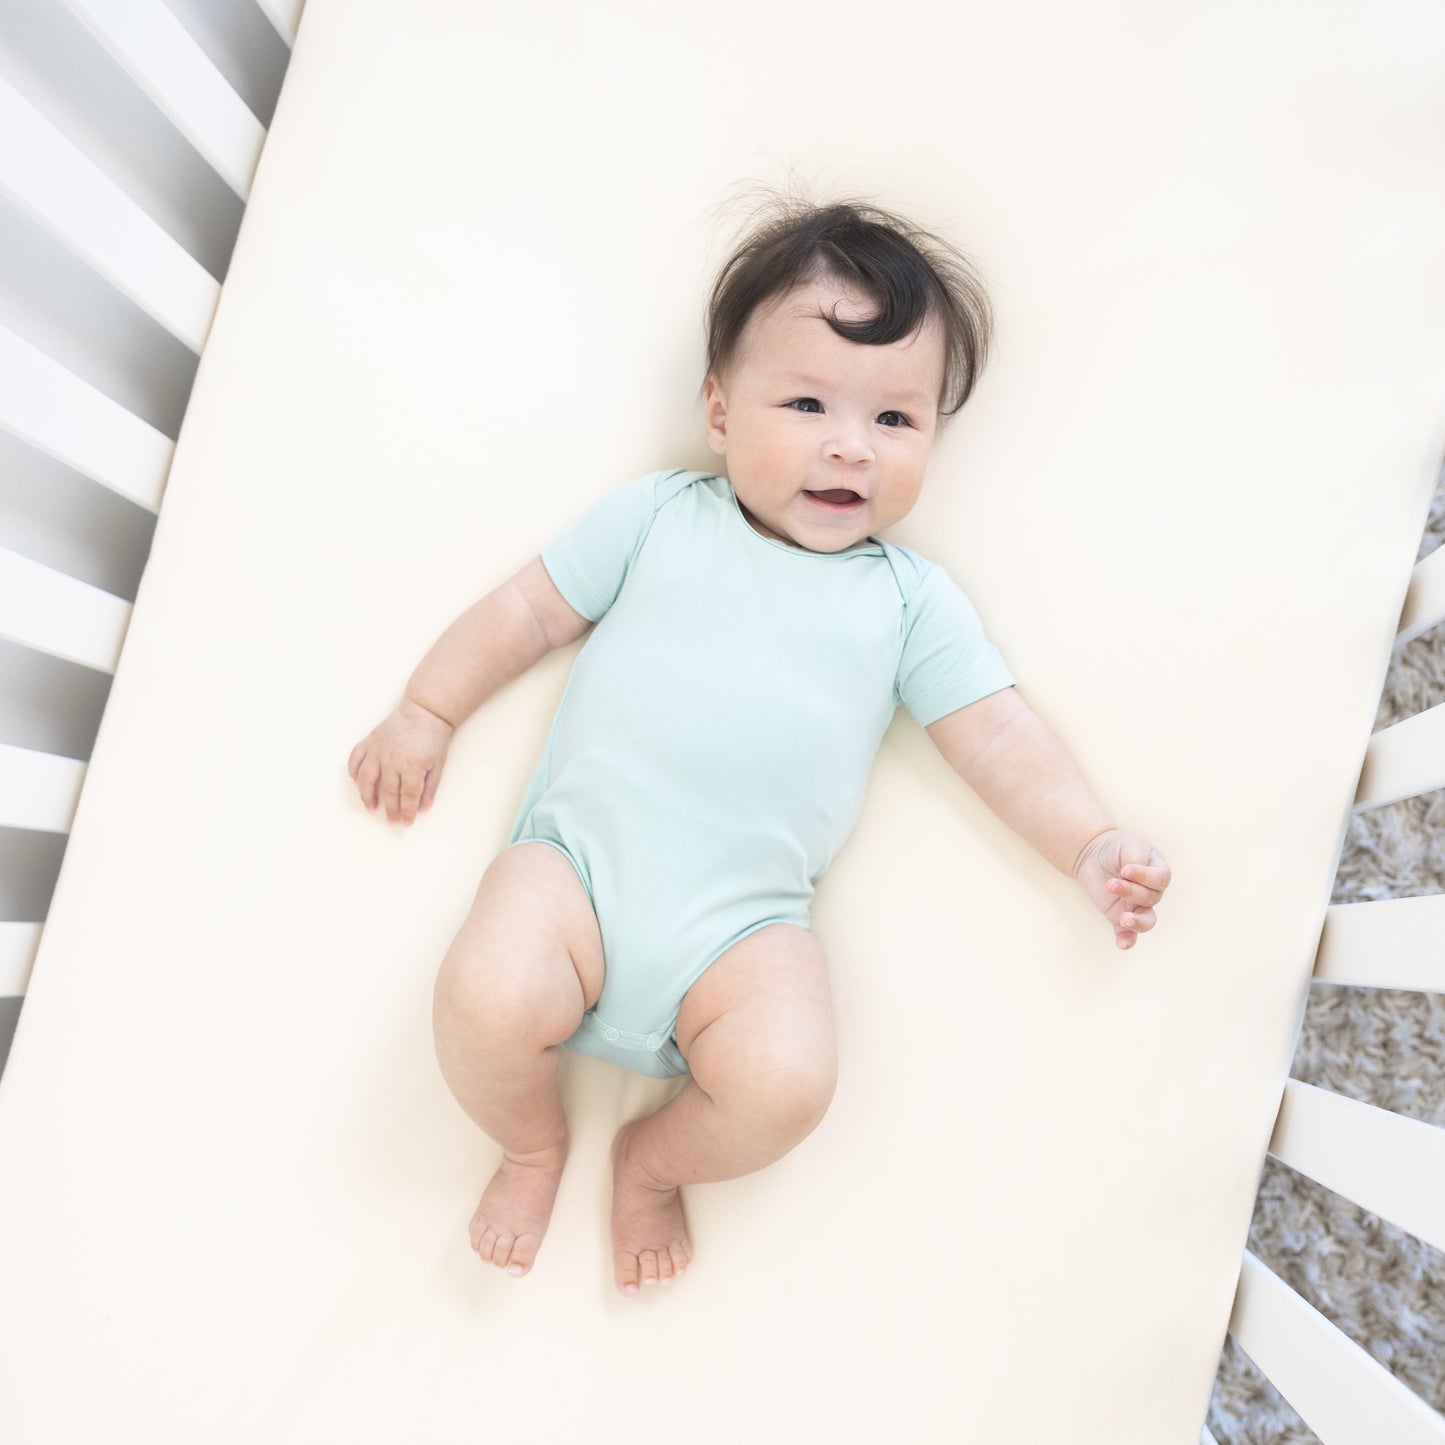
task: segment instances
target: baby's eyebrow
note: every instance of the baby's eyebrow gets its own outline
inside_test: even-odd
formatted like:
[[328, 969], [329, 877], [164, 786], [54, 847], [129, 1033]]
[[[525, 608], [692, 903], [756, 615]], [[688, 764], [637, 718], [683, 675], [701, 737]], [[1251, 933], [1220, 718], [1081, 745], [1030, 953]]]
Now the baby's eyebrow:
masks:
[[781, 384], [792, 386], [822, 390], [828, 389], [829, 383], [809, 375], [801, 373], [784, 373], [780, 378]]
[[[780, 379], [782, 386], [825, 391], [829, 389], [829, 382], [803, 373], [784, 373]], [[923, 406], [929, 403], [930, 397], [925, 391], [909, 390], [891, 393], [891, 399], [904, 405], [915, 406]]]

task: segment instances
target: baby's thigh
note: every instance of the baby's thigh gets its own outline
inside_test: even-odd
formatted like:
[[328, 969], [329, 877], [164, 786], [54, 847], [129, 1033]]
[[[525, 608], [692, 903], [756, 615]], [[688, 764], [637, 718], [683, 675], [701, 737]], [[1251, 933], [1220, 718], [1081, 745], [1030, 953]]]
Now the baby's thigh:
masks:
[[814, 1092], [831, 1093], [837, 1069], [833, 1014], [826, 956], [809, 929], [778, 922], [749, 934], [718, 957], [688, 991], [680, 1010], [674, 1037], [695, 1079], [711, 1095], [717, 1089], [752, 1084], [789, 1074]]
[[549, 844], [528, 841], [504, 848], [486, 868], [467, 917], [444, 958], [437, 982], [437, 1004], [493, 1012], [530, 1012], [567, 1019], [595, 1005], [604, 979], [603, 945], [597, 919], [586, 890], [567, 857]]

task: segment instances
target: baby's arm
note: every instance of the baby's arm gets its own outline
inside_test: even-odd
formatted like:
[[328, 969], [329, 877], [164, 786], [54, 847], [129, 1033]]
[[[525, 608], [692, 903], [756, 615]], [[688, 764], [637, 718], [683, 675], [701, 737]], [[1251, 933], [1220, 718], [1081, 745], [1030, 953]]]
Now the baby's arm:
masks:
[[521, 674], [550, 651], [576, 639], [593, 624], [568, 605], [538, 556], [456, 619], [431, 648], [411, 676], [398, 707], [352, 750], [347, 767], [368, 810], [384, 803], [389, 821], [411, 825], [418, 810], [428, 808], [434, 797], [453, 730], [503, 684]]
[[1019, 695], [1016, 687], [1008, 687], [937, 719], [925, 729], [947, 761], [997, 815], [1062, 872], [1076, 879], [1114, 926], [1119, 947], [1131, 947], [1138, 932], [1154, 927], [1153, 907], [1172, 878], [1167, 863], [1146, 840], [1117, 828], [1060, 740]]

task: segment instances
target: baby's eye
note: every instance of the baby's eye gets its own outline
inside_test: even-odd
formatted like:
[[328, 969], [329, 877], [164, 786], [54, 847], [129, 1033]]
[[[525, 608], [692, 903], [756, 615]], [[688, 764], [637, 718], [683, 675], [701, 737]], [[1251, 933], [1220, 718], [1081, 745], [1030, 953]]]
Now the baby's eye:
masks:
[[886, 418], [890, 417], [894, 417], [898, 418], [897, 422], [889, 423], [885, 421], [885, 425], [892, 427], [910, 425], [907, 417], [900, 412], [890, 410], [880, 414], [879, 420], [882, 421]]
[[816, 407], [821, 411], [821, 407], [815, 398], [807, 397], [795, 399], [785, 404], [790, 407]]

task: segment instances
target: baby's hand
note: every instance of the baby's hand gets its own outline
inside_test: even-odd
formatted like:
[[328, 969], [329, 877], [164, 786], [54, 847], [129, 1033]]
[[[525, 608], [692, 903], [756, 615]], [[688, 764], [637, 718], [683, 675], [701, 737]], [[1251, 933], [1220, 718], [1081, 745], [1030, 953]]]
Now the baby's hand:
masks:
[[1116, 946], [1126, 949], [1134, 945], [1138, 933], [1152, 929], [1156, 921], [1154, 909], [1172, 879], [1171, 870], [1161, 855], [1146, 839], [1113, 828], [1093, 838], [1076, 864], [1075, 877], [1093, 902], [1103, 911], [1115, 928]]
[[396, 709], [352, 749], [347, 768], [367, 809], [375, 810], [379, 800], [385, 804], [389, 821], [411, 825], [419, 809], [429, 809], [434, 798], [453, 731], [453, 725], [405, 697]]

